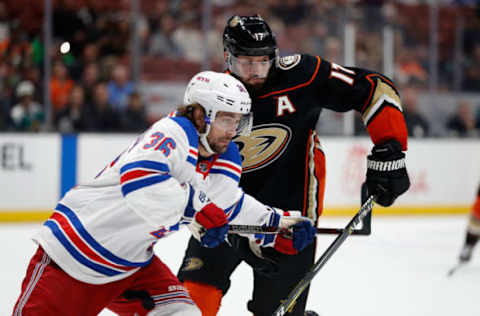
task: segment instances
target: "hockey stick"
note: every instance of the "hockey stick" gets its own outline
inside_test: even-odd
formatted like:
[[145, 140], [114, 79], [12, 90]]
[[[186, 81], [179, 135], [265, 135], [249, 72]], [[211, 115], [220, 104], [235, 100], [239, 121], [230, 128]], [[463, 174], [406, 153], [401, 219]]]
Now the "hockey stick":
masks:
[[[235, 224], [229, 226], [229, 230], [228, 233], [239, 234], [237, 233], [248, 234], [276, 234], [280, 232], [280, 228], [276, 227], [269, 227], [250, 225], [233, 225]], [[371, 234], [371, 212], [369, 212], [361, 219], [362, 225], [362, 229], [355, 229], [351, 231], [351, 235], [368, 236]], [[344, 232], [344, 229], [340, 228], [317, 228], [316, 234], [334, 234], [338, 235]], [[366, 183], [363, 183], [361, 187], [361, 204], [364, 205], [368, 198], [369, 198]]]
[[[278, 227], [270, 227], [251, 225], [229, 225], [228, 233], [231, 234], [240, 234], [238, 233], [245, 234], [277, 234], [282, 230]], [[320, 228], [316, 227], [316, 234], [340, 234], [344, 232], [344, 228]], [[358, 230], [353, 230], [350, 235], [369, 235], [370, 233], [366, 234], [360, 229]]]
[[281, 303], [272, 316], [282, 316], [293, 308], [296, 303], [296, 301], [306, 288], [307, 288], [314, 277], [333, 254], [341, 245], [352, 232], [355, 226], [358, 225], [363, 218], [372, 211], [374, 199], [374, 196], [370, 196], [362, 206], [358, 212], [347, 225], [343, 230], [343, 232], [337, 237], [323, 254], [307, 273], [304, 277], [290, 293], [286, 300]]
[[466, 264], [466, 262], [458, 262], [455, 266], [450, 269], [447, 274], [447, 278], [448, 277], [454, 276], [452, 275], [460, 268]]

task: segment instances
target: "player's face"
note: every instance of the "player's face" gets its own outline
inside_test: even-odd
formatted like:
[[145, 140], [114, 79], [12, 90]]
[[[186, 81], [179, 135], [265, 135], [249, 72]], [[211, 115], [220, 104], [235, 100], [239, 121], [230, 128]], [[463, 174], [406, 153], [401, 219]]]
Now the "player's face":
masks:
[[240, 55], [236, 57], [231, 55], [231, 71], [235, 74], [246, 84], [255, 87], [262, 86], [266, 79], [271, 66], [273, 63], [273, 59], [270, 59], [268, 55], [262, 56], [244, 56]]
[[207, 137], [208, 142], [213, 151], [217, 153], [223, 153], [227, 150], [228, 146], [232, 139], [232, 138], [236, 136], [238, 127], [241, 121], [242, 115], [237, 113], [225, 112], [219, 111], [216, 115], [215, 120], [211, 123], [211, 127], [209, 133]]

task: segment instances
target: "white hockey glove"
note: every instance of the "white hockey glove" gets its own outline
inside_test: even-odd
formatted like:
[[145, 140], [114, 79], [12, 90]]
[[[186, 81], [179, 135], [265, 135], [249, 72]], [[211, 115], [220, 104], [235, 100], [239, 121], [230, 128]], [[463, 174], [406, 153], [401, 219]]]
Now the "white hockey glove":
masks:
[[190, 218], [191, 222], [188, 226], [194, 237], [200, 242], [202, 246], [212, 248], [216, 247], [225, 240], [229, 227], [227, 218], [223, 210], [209, 200], [205, 193], [199, 190], [195, 190], [190, 185], [190, 191], [189, 200], [185, 209], [184, 218]]

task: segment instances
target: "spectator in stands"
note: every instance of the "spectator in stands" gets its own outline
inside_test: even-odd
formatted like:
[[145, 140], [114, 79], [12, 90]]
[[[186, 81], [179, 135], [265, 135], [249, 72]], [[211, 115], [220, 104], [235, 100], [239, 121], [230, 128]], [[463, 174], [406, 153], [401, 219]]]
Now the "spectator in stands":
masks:
[[403, 45], [398, 48], [396, 52], [397, 58], [395, 68], [396, 66], [395, 72], [396, 80], [400, 83], [405, 84], [415, 82], [415, 84], [422, 86], [426, 86], [428, 79], [428, 74], [426, 69], [423, 65], [421, 60], [417, 56], [417, 46], [422, 48], [418, 48], [420, 54], [423, 48], [421, 44], [416, 44], [409, 47], [403, 47]]
[[101, 37], [100, 42], [100, 48], [101, 55], [106, 56], [124, 57], [131, 42], [130, 39], [130, 25], [128, 20], [128, 16], [123, 15], [112, 15], [110, 16], [106, 16], [103, 22]]
[[325, 43], [325, 55], [323, 55], [326, 60], [337, 63], [342, 63], [343, 58], [341, 48], [341, 43], [339, 39], [332, 37], [327, 37]]
[[470, 91], [480, 91], [480, 42], [478, 42], [474, 45], [471, 56], [467, 60], [465, 71], [464, 86], [465, 90]]
[[0, 63], [0, 131], [4, 131], [8, 129], [11, 124], [10, 123], [9, 107], [10, 102], [10, 98], [8, 98], [5, 89], [3, 89], [4, 83], [3, 85], [2, 70], [2, 66]]
[[69, 96], [72, 88], [74, 84], [73, 80], [70, 79], [67, 68], [61, 60], [56, 60], [53, 65], [52, 77], [50, 83], [50, 99], [52, 104], [53, 110], [54, 119], [57, 113], [63, 111], [68, 101]]
[[21, 75], [23, 80], [26, 81], [30, 81], [34, 86], [34, 97], [33, 95], [34, 100], [42, 101], [44, 96], [44, 90], [43, 81], [42, 81], [40, 69], [32, 65], [30, 66], [26, 66], [23, 70]]
[[224, 68], [223, 40], [222, 36], [225, 26], [225, 17], [222, 15], [218, 15], [213, 18], [213, 25], [207, 33], [206, 37], [207, 41], [207, 49], [208, 55], [210, 59], [210, 67], [218, 71], [222, 71]]
[[312, 52], [316, 52], [317, 55], [325, 56], [325, 44], [327, 36], [329, 31], [325, 22], [320, 19], [316, 20], [317, 19], [313, 19], [308, 22], [310, 23], [309, 27], [309, 31], [310, 35], [302, 46], [302, 51]]
[[122, 112], [126, 109], [128, 101], [128, 97], [134, 90], [134, 84], [129, 79], [129, 72], [126, 66], [121, 64], [116, 64], [112, 71], [112, 75], [107, 87], [108, 91], [108, 101], [113, 107], [117, 112]]
[[90, 123], [90, 130], [100, 132], [107, 132], [118, 131], [120, 128], [120, 122], [118, 113], [112, 106], [109, 102], [109, 98], [107, 86], [105, 82], [100, 82], [96, 84], [94, 91], [94, 101], [92, 105], [92, 113], [89, 119]]
[[40, 131], [45, 120], [45, 115], [41, 105], [33, 100], [34, 90], [34, 85], [29, 81], [21, 81], [16, 89], [17, 98], [21, 101], [11, 109], [10, 116], [15, 130], [20, 131], [26, 131], [35, 132]]
[[141, 96], [138, 92], [134, 92], [130, 94], [128, 104], [126, 110], [121, 114], [122, 124], [122, 131], [129, 132], [141, 132], [147, 129], [150, 125], [147, 120], [146, 111], [144, 104], [142, 101]]
[[310, 8], [306, 1], [300, 0], [289, 0], [285, 1], [275, 1], [271, 4], [270, 8], [273, 13], [279, 18], [280, 18], [287, 27], [293, 25], [304, 22], [307, 17]]
[[465, 137], [474, 137], [479, 135], [478, 130], [475, 129], [475, 121], [471, 106], [471, 102], [462, 99], [459, 103], [455, 113], [448, 119], [447, 123], [447, 127], [450, 136]]
[[412, 87], [406, 87], [402, 89], [402, 94], [404, 114], [405, 119], [409, 136], [416, 137], [428, 137], [430, 128], [429, 124], [425, 117], [418, 111], [418, 92], [416, 88]]
[[86, 66], [92, 63], [97, 63], [100, 57], [98, 45], [95, 43], [87, 43], [83, 48], [81, 56], [76, 60], [75, 65], [71, 71], [72, 78], [76, 81], [81, 80], [82, 73]]
[[54, 37], [64, 40], [68, 40], [70, 42], [73, 53], [76, 56], [80, 55], [87, 38], [87, 27], [84, 23], [78, 11], [80, 2], [73, 0], [57, 0], [53, 13], [53, 31]]
[[89, 127], [89, 122], [91, 118], [91, 114], [89, 112], [89, 106], [85, 104], [84, 93], [83, 87], [79, 85], [75, 85], [72, 89], [70, 95], [69, 102], [63, 111], [59, 112], [57, 115], [54, 123], [58, 131], [62, 133], [68, 133], [88, 131]]
[[157, 32], [161, 31], [162, 28], [161, 23], [163, 23], [163, 19], [168, 15], [169, 15], [169, 1], [155, 1], [152, 8], [149, 10], [147, 18], [149, 26], [149, 28], [153, 34]]
[[160, 20], [158, 29], [154, 33], [150, 40], [149, 50], [149, 54], [154, 56], [158, 56], [174, 58], [180, 56], [181, 56], [181, 48], [177, 44], [172, 38], [173, 33], [176, 27], [176, 23], [174, 17], [169, 14], [164, 14]]
[[476, 121], [475, 126], [480, 132], [480, 103], [478, 103], [477, 106], [477, 115], [475, 121]]
[[182, 53], [183, 57], [189, 61], [200, 63], [203, 61], [205, 48], [204, 40], [203, 36], [201, 32], [201, 28], [198, 22], [200, 18], [197, 14], [193, 12], [189, 12], [184, 14], [181, 19], [180, 23], [173, 33], [172, 38], [176, 46], [180, 48]]
[[10, 28], [10, 36], [7, 49], [4, 54], [4, 56], [0, 56], [0, 58], [5, 60], [11, 63], [19, 73], [21, 67], [29, 66], [31, 63], [31, 47], [30, 43], [28, 39], [28, 34], [23, 31], [19, 26]]
[[10, 120], [10, 106], [12, 103], [11, 89], [8, 82], [8, 77], [10, 70], [10, 65], [5, 62], [1, 58], [1, 53], [0, 55], [0, 130], [6, 130], [10, 125], [11, 127]]
[[94, 95], [94, 90], [95, 86], [98, 82], [100, 80], [99, 69], [98, 65], [95, 63], [90, 63], [83, 69], [82, 78], [80, 82], [84, 89], [85, 101], [86, 103], [91, 105], [93, 103]]
[[8, 17], [8, 13], [6, 5], [4, 2], [0, 2], [0, 56], [4, 55], [3, 54], [7, 49], [9, 45], [10, 37], [10, 25]]
[[477, 106], [476, 122], [476, 128], [480, 130], [480, 102]]
[[4, 131], [7, 130], [8, 126], [9, 116], [8, 117], [6, 110], [5, 112], [5, 107], [4, 100], [0, 100], [0, 131]]

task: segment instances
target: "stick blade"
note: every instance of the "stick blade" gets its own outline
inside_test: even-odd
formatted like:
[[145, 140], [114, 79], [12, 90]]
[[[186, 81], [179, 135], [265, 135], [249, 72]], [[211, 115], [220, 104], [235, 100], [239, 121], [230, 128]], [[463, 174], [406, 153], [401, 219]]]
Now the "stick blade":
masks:
[[447, 277], [452, 277], [458, 269], [465, 265], [465, 262], [459, 262], [459, 263], [450, 269], [447, 274]]

